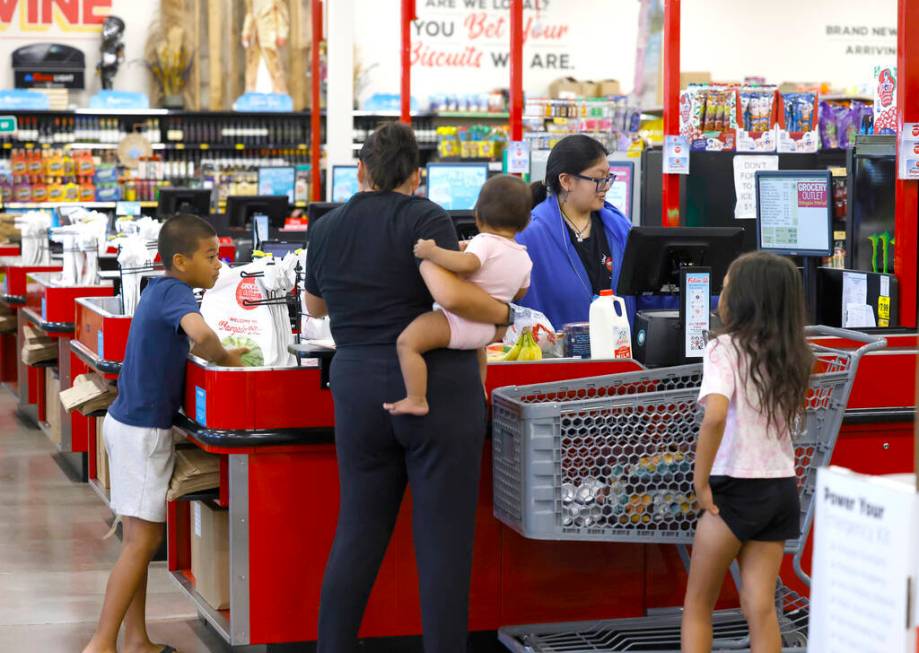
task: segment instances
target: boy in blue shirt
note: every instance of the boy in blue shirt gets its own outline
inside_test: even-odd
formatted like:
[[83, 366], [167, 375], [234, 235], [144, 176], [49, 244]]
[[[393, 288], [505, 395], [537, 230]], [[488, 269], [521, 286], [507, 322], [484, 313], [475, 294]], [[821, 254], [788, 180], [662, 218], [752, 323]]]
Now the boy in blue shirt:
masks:
[[225, 350], [214, 331], [203, 321], [192, 288], [213, 288], [221, 265], [218, 256], [218, 239], [212, 226], [194, 215], [178, 214], [166, 221], [159, 235], [159, 252], [166, 270], [165, 276], [151, 280], [142, 295], [131, 324], [125, 358], [118, 380], [119, 394], [104, 421], [103, 434], [111, 465], [111, 508], [123, 520], [124, 534], [123, 550], [109, 578], [99, 624], [84, 653], [116, 653], [116, 643], [121, 624], [125, 623], [124, 653], [171, 653], [173, 647], [152, 644], [146, 631], [145, 608], [148, 565], [162, 541], [166, 511], [166, 494], [174, 467], [173, 420], [183, 402], [186, 358], [193, 343], [192, 353], [222, 366], [240, 366], [245, 349]]

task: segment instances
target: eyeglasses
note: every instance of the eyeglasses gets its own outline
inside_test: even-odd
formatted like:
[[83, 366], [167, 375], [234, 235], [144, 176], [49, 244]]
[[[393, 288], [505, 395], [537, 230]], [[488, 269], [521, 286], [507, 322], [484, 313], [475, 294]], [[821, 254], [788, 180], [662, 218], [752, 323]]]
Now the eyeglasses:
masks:
[[579, 174], [573, 174], [574, 177], [584, 180], [594, 182], [597, 193], [604, 192], [610, 189], [616, 179], [616, 175], [611, 172], [608, 176], [600, 178], [591, 177]]

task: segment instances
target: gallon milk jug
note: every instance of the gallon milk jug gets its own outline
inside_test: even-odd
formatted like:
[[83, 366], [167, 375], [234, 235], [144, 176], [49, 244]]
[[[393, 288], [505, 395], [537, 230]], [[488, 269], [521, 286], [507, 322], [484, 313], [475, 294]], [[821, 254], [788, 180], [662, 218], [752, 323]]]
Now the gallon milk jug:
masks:
[[612, 290], [602, 290], [599, 296], [591, 304], [589, 314], [589, 323], [591, 358], [599, 359], [622, 358], [632, 358], [630, 326], [628, 321], [625, 302], [623, 298], [614, 296]]

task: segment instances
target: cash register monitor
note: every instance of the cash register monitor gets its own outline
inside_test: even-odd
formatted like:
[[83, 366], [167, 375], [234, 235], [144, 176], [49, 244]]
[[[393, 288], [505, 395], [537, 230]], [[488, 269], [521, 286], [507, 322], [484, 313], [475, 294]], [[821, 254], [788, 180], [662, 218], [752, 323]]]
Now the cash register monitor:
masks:
[[832, 237], [833, 205], [831, 194], [831, 175], [829, 171], [758, 171], [755, 175], [757, 209], [756, 213], [757, 241], [758, 249], [781, 255], [809, 257], [824, 257], [832, 255], [833, 243]]
[[162, 188], [159, 193], [157, 212], [157, 217], [166, 218], [177, 213], [188, 213], [202, 217], [206, 217], [210, 214], [212, 190], [208, 189], [200, 189], [180, 187]]
[[332, 202], [344, 203], [350, 200], [352, 196], [359, 192], [359, 184], [356, 165], [334, 165], [332, 168]]
[[343, 205], [342, 203], [332, 202], [314, 202], [309, 204], [307, 209], [308, 225], [306, 236], [306, 241], [308, 244], [310, 237], [310, 229], [316, 225], [323, 217], [333, 210]]
[[[720, 292], [729, 266], [742, 252], [744, 232], [742, 228], [692, 228], [636, 227], [630, 231], [622, 264], [617, 290], [618, 295], [679, 295], [679, 310], [641, 310], [636, 313], [633, 325], [633, 357], [650, 368], [697, 362], [704, 345], [704, 333], [717, 323], [717, 317], [710, 314], [711, 303], [709, 297]], [[684, 279], [681, 271], [687, 272]]]
[[673, 294], [680, 290], [680, 269], [687, 266], [705, 267], [711, 270], [711, 290], [714, 295], [720, 292], [728, 267], [742, 252], [744, 228], [688, 227], [667, 228], [663, 227], [635, 227], [630, 230], [621, 269], [617, 290], [618, 295]]
[[269, 226], [274, 229], [282, 229], [289, 212], [289, 204], [287, 196], [281, 195], [267, 195], [263, 196], [230, 196], [227, 201], [228, 227], [239, 229], [249, 226], [255, 213], [267, 216], [269, 220]]
[[480, 191], [488, 176], [488, 163], [429, 163], [427, 167], [427, 198], [448, 210], [461, 210], [470, 211], [474, 209]]
[[458, 241], [463, 241], [470, 240], [476, 236], [479, 232], [476, 223], [474, 211], [468, 211], [450, 210], [448, 213], [454, 225], [457, 235]]

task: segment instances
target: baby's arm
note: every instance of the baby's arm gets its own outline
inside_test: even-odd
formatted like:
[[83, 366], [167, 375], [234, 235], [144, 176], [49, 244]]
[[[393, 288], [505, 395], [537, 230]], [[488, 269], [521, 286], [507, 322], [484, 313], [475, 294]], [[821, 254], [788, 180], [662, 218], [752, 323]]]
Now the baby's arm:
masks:
[[458, 274], [467, 275], [477, 272], [481, 267], [481, 262], [478, 256], [472, 253], [448, 250], [437, 246], [434, 240], [419, 239], [414, 247], [414, 255], [421, 260], [427, 260], [445, 269]]

